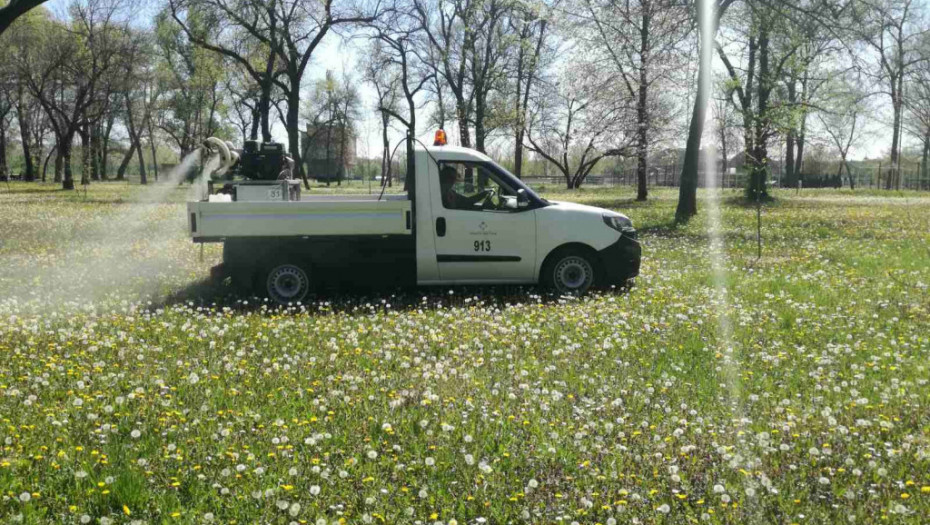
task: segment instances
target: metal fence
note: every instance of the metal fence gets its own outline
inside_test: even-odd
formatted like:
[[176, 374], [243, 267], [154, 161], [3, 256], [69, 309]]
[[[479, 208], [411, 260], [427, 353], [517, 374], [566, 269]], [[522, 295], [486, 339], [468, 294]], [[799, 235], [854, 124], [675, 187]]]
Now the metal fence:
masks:
[[[850, 187], [850, 177], [856, 188], [887, 188], [890, 179], [890, 188], [897, 190], [909, 190], [930, 191], [930, 170], [923, 170], [921, 164], [906, 166], [895, 169], [889, 166], [850, 166], [851, 177], [844, 172], [842, 177], [837, 178], [838, 165], [819, 173], [803, 173], [800, 178], [804, 187]], [[618, 169], [596, 175], [589, 175], [582, 186], [635, 186], [637, 182], [636, 167], [625, 169]], [[650, 187], [679, 187], [681, 172], [681, 164], [650, 166], [646, 184]], [[742, 188], [746, 186], [748, 174], [742, 170], [728, 169], [725, 173], [721, 167], [717, 174], [719, 185], [724, 188]], [[523, 178], [526, 183], [532, 185], [567, 185], [563, 176], [531, 176]], [[771, 186], [778, 187], [785, 185], [784, 174], [779, 170], [774, 170], [768, 182]], [[698, 187], [707, 187], [707, 174], [705, 170], [698, 170]]]

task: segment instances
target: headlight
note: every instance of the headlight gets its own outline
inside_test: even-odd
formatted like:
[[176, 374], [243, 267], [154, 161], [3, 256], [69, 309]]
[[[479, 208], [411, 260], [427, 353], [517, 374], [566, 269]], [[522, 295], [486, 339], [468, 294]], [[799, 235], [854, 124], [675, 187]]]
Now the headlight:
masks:
[[604, 223], [611, 228], [622, 233], [634, 231], [632, 220], [622, 215], [604, 212], [602, 216]]

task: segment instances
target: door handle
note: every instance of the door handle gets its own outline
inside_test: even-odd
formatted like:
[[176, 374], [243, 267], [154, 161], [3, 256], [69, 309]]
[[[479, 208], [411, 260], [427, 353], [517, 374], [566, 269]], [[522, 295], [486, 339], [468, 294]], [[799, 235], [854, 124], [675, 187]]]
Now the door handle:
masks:
[[446, 222], [444, 217], [438, 217], [436, 220], [436, 233], [438, 237], [444, 237], [446, 233]]

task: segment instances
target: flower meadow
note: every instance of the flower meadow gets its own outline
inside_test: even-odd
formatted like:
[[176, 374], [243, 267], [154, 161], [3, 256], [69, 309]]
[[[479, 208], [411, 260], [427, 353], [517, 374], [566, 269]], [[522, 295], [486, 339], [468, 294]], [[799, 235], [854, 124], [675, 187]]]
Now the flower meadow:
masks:
[[671, 227], [676, 193], [660, 189], [648, 204], [633, 203], [628, 187], [544, 194], [616, 209], [632, 216], [646, 249], [642, 273], [630, 290], [603, 290], [580, 299], [552, 297], [535, 288], [469, 288], [338, 292], [283, 310], [205, 279], [221, 248], [193, 246], [186, 236], [182, 204], [190, 190], [170, 191], [168, 203], [146, 201], [147, 190], [112, 184], [92, 185], [86, 196], [21, 183], [0, 194], [0, 523], [390, 524], [619, 523], [928, 523], [930, 514], [930, 198], [916, 194], [820, 191], [781, 192], [762, 210], [763, 255], [756, 259], [755, 209], [724, 193], [722, 275], [714, 276], [703, 212], [686, 227]]

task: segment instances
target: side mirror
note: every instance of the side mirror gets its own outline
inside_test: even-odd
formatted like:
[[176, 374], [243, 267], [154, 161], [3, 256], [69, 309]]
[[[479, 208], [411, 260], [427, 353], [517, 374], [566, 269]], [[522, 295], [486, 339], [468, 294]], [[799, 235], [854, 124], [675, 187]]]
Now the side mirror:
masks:
[[523, 208], [528, 207], [530, 203], [527, 195], [524, 189], [519, 189], [517, 192], [516, 203], [516, 207]]
[[518, 209], [518, 201], [516, 197], [510, 196], [503, 196], [504, 202], [503, 201], [504, 208], [509, 209]]

